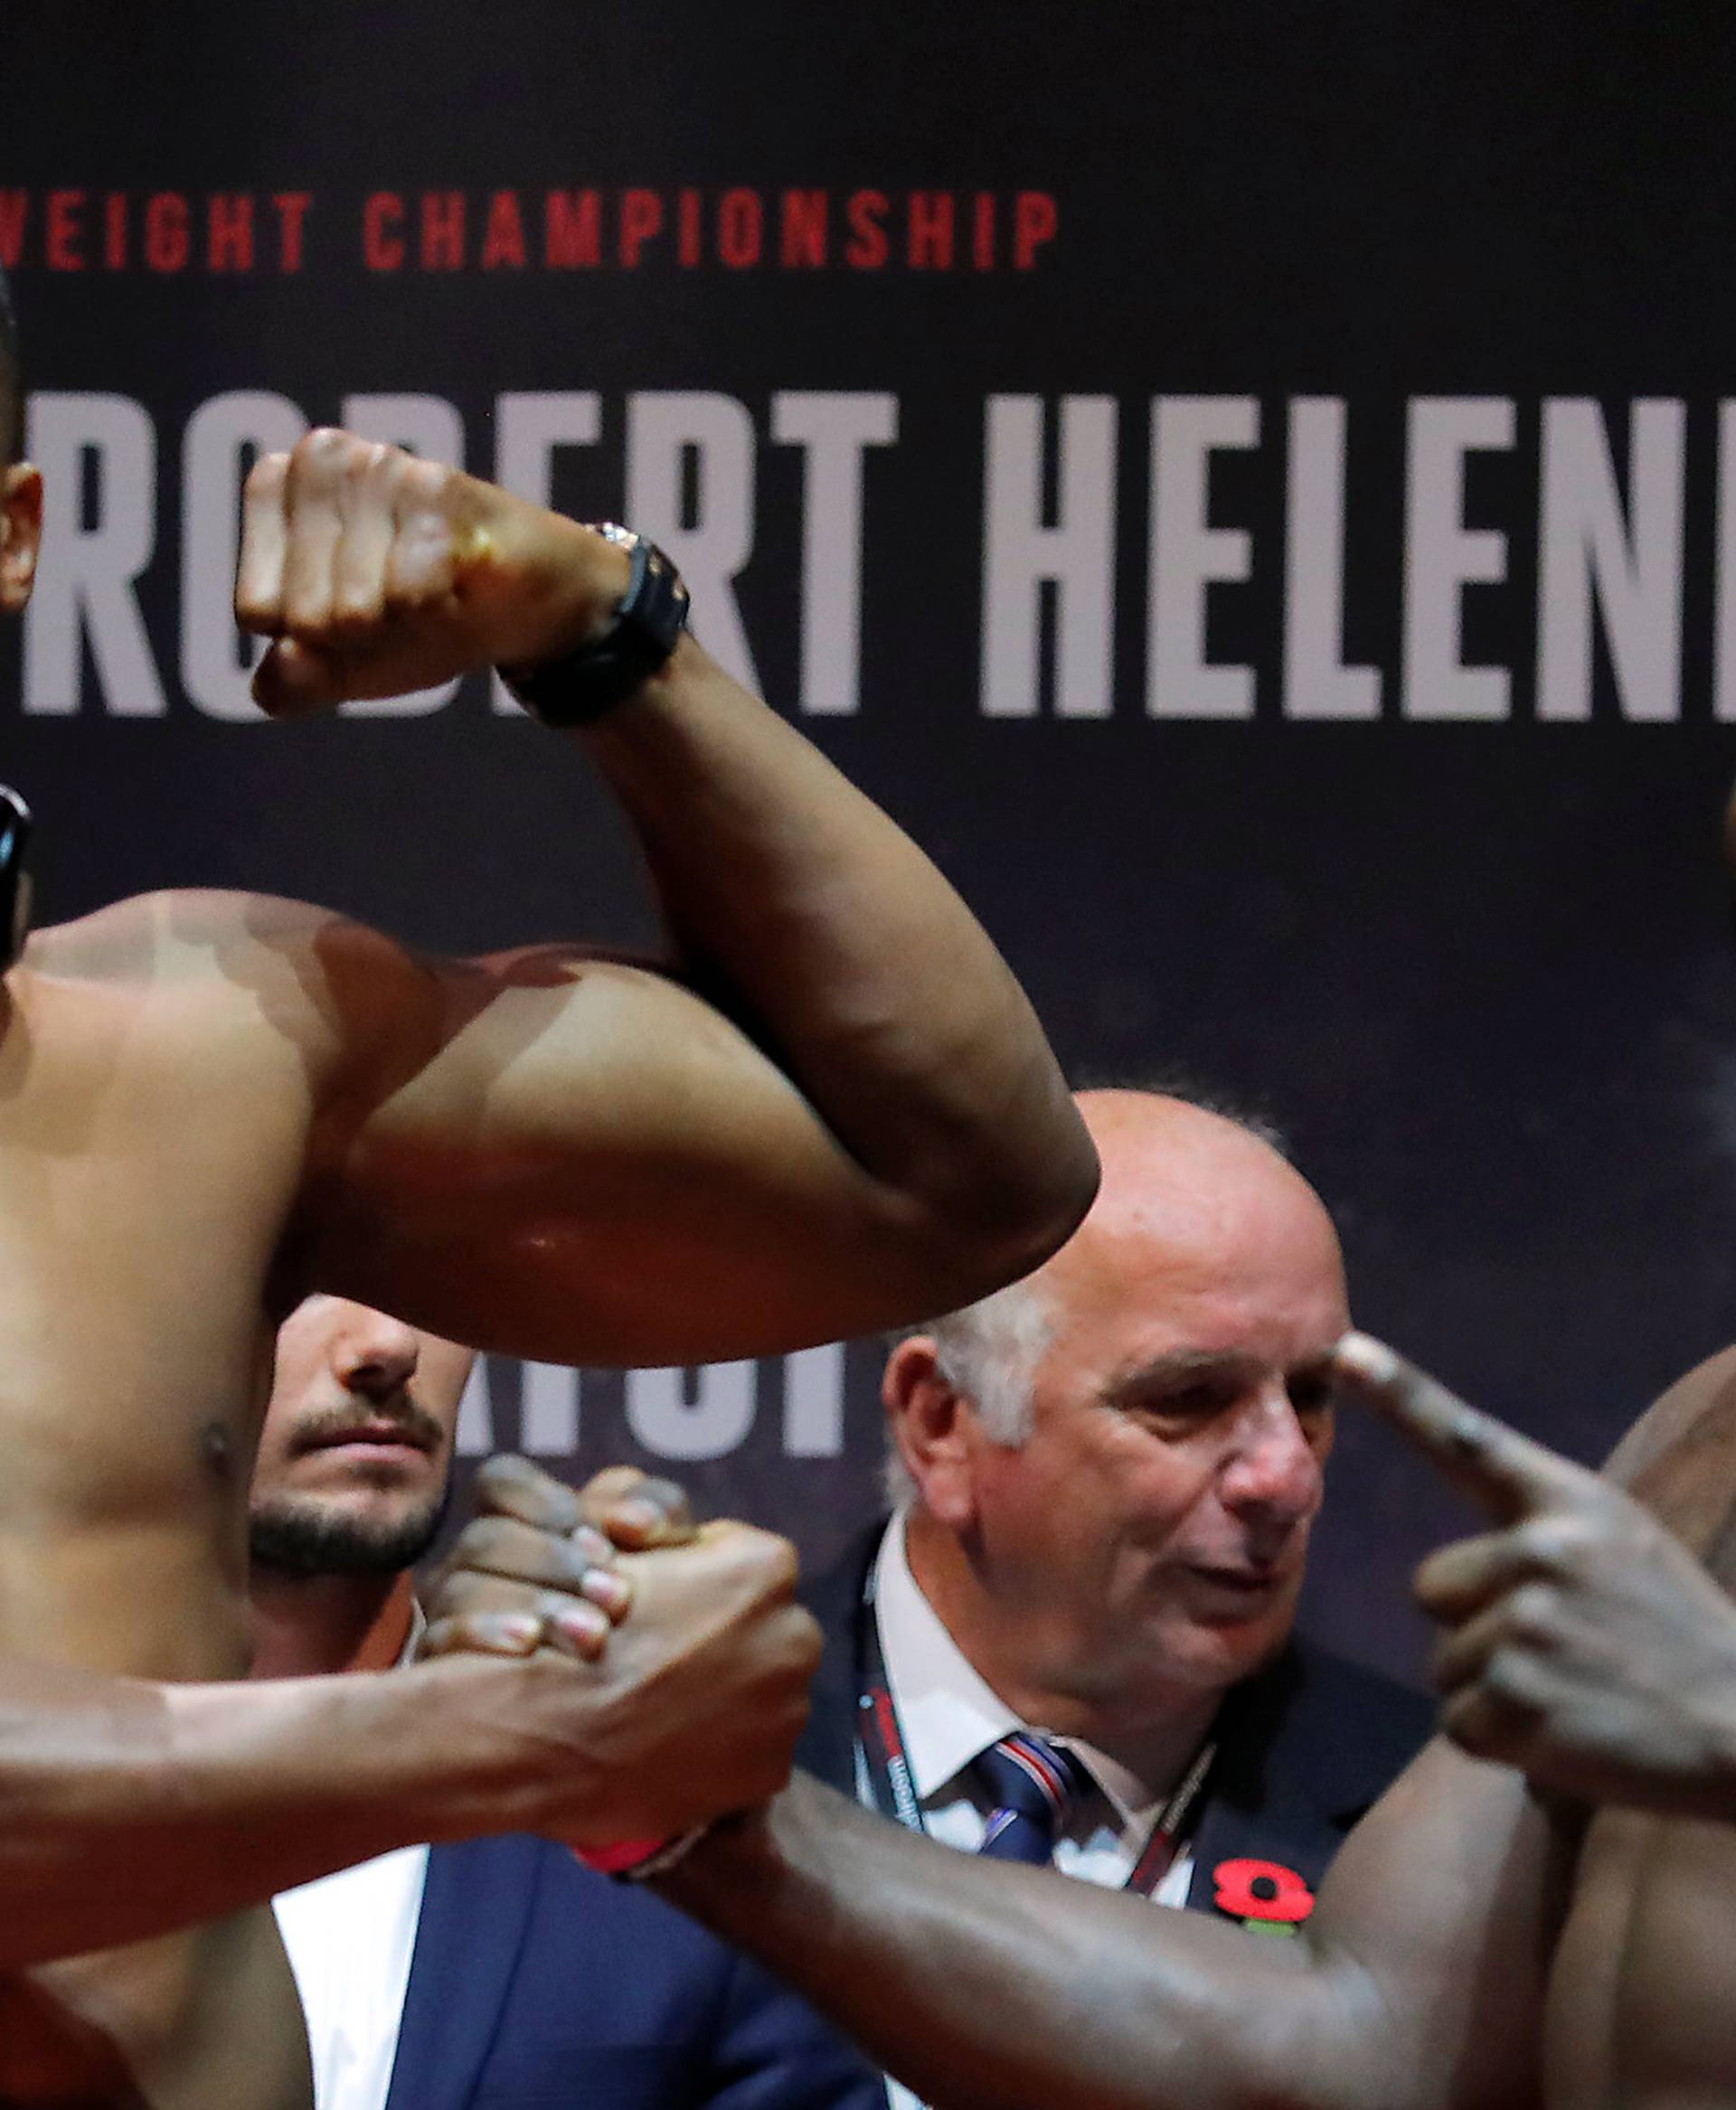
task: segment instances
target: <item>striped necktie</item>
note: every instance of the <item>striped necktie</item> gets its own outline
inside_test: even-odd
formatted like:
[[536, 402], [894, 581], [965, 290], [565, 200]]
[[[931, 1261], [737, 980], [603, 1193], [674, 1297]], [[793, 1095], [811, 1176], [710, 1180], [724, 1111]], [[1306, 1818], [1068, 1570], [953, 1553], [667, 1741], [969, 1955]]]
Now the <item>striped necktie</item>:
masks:
[[1046, 1867], [1050, 1863], [1056, 1842], [1079, 1796], [1092, 1785], [1084, 1766], [1070, 1754], [1029, 1732], [1017, 1732], [1002, 1739], [975, 1760], [973, 1770], [995, 1804], [979, 1852], [988, 1858]]

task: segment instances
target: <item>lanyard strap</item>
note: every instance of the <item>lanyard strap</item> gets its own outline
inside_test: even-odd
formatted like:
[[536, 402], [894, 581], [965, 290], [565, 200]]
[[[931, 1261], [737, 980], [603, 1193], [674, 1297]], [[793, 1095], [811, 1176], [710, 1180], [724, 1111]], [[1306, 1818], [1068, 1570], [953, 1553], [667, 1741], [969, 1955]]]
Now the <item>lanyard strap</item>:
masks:
[[[878, 1625], [873, 1571], [871, 1567], [863, 1602], [856, 1669], [858, 1747], [873, 1803], [880, 1813], [911, 1830], [927, 1832], [926, 1818], [914, 1785], [901, 1728], [885, 1667]], [[1151, 1896], [1175, 1863], [1217, 1754], [1216, 1741], [1208, 1739], [1198, 1751], [1185, 1776], [1164, 1806], [1123, 1887], [1137, 1895]]]

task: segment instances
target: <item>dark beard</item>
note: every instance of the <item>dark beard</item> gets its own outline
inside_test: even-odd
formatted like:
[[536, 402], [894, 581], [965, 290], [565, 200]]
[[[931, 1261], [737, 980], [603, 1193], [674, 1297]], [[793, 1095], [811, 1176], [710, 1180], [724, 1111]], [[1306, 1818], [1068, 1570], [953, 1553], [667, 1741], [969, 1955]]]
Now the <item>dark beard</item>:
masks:
[[411, 1568], [428, 1553], [442, 1527], [452, 1498], [449, 1484], [438, 1499], [389, 1527], [325, 1512], [316, 1502], [288, 1503], [249, 1515], [250, 1558], [254, 1564], [299, 1577], [384, 1575]]

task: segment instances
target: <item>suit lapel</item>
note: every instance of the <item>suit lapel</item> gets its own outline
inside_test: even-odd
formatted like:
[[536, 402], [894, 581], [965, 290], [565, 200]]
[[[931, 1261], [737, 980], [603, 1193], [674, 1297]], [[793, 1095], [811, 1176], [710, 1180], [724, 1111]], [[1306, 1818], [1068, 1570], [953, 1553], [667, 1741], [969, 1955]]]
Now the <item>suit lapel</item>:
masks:
[[886, 1526], [882, 1518], [852, 1543], [835, 1566], [802, 1590], [803, 1600], [822, 1628], [826, 1650], [812, 1686], [809, 1720], [797, 1755], [797, 1765], [844, 1794], [854, 1795], [856, 1785], [855, 1753], [859, 1664], [864, 1589]]
[[1268, 1669], [1231, 1692], [1216, 1728], [1222, 1754], [1196, 1834], [1188, 1906], [1270, 1928], [1299, 1924], [1315, 1893], [1352, 1825], [1426, 1737], [1431, 1714], [1426, 1700], [1297, 1641]]
[[495, 2034], [506, 1990], [518, 1965], [539, 1879], [542, 1842], [514, 1834], [431, 1848], [386, 2110], [462, 2110], [469, 2103]]

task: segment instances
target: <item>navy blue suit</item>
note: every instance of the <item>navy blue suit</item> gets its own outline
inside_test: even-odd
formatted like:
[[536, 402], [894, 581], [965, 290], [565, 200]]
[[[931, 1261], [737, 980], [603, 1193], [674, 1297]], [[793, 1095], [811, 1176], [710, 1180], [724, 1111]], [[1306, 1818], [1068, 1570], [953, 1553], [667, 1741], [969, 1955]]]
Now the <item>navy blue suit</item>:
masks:
[[386, 2110], [884, 2110], [884, 2094], [873, 2072], [804, 2004], [652, 1895], [595, 1875], [563, 1848], [532, 1837], [507, 1836], [432, 1848]]
[[[1187, 1907], [1219, 1911], [1238, 1919], [1284, 1917], [1266, 1908], [1288, 1892], [1286, 1871], [1314, 1891], [1347, 1832], [1430, 1735], [1433, 1707], [1421, 1694], [1297, 1640], [1271, 1666], [1231, 1691], [1213, 1727], [1220, 1753], [1205, 1785], [1203, 1811], [1193, 1839], [1194, 1868]], [[826, 1653], [813, 1689], [813, 1709], [797, 1764], [847, 1794], [855, 1793], [854, 1746], [864, 1586], [885, 1527], [877, 1523], [806, 1597], [826, 1634]], [[1274, 1875], [1236, 1864], [1273, 1863]]]

